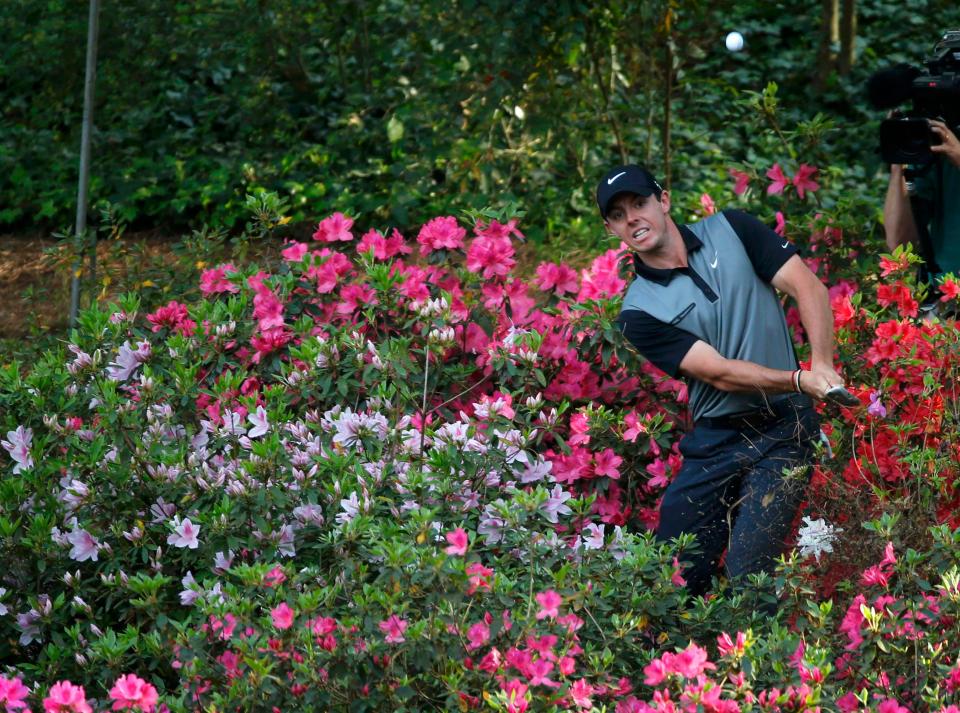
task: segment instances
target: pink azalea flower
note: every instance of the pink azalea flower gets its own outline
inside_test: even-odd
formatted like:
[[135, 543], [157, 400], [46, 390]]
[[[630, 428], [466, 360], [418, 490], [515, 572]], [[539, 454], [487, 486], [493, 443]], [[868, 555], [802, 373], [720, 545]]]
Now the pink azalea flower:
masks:
[[589, 430], [590, 428], [589, 420], [586, 414], [581, 411], [571, 416], [569, 424], [569, 430], [570, 434], [567, 440], [568, 445], [584, 445], [590, 442]]
[[793, 177], [792, 182], [796, 189], [799, 196], [802, 200], [805, 196], [805, 191], [809, 191], [813, 192], [819, 189], [819, 184], [813, 180], [813, 176], [817, 173], [818, 169], [806, 164], [801, 164], [797, 172]]
[[671, 575], [671, 581], [675, 586], [682, 587], [686, 586], [687, 582], [682, 576], [682, 567], [677, 557], [674, 557], [673, 563], [674, 569]]
[[530, 674], [528, 682], [530, 686], [535, 686], [539, 685], [551, 687], [559, 687], [559, 683], [550, 679], [549, 675], [554, 668], [554, 663], [545, 658], [540, 658], [530, 664]]
[[378, 626], [385, 635], [385, 641], [388, 643], [401, 643], [405, 641], [404, 634], [410, 623], [396, 615], [392, 615], [386, 619], [380, 622]]
[[769, 195], [782, 193], [790, 181], [778, 163], [776, 163], [766, 172], [766, 176], [771, 179], [771, 183], [766, 190]]
[[877, 713], [911, 713], [910, 709], [902, 706], [894, 699], [887, 698], [877, 706]]
[[715, 202], [709, 194], [703, 193], [700, 198], [700, 203], [703, 210], [706, 215], [712, 215], [716, 213], [716, 209]]
[[725, 656], [729, 655], [740, 656], [745, 652], [746, 642], [746, 636], [743, 631], [738, 631], [735, 640], [731, 638], [729, 634], [725, 632], [717, 637], [718, 651], [721, 656]]
[[282, 568], [278, 566], [274, 566], [264, 577], [264, 584], [269, 587], [274, 588], [285, 582], [287, 578]]
[[343, 315], [350, 315], [360, 308], [378, 304], [378, 302], [375, 297], [375, 291], [369, 286], [358, 284], [348, 284], [340, 292], [341, 301], [336, 307], [336, 313]]
[[147, 315], [147, 320], [153, 325], [152, 332], [156, 333], [165, 328], [187, 336], [192, 333], [196, 326], [195, 322], [189, 319], [187, 306], [172, 300], [166, 305]]
[[515, 252], [509, 237], [490, 237], [486, 235], [481, 235], [474, 239], [468, 249], [466, 266], [468, 270], [480, 273], [484, 279], [490, 279], [496, 277], [506, 277], [517, 263], [513, 258]]
[[168, 536], [167, 543], [176, 547], [181, 548], [197, 549], [199, 546], [198, 536], [200, 529], [200, 525], [194, 525], [189, 518], [180, 521], [179, 517], [176, 516], [168, 523], [173, 525], [174, 529], [173, 533]]
[[92, 709], [86, 700], [85, 692], [82, 686], [77, 686], [68, 681], [61, 681], [54, 684], [50, 689], [47, 696], [43, 699], [44, 713], [92, 713]]
[[474, 624], [468, 629], [467, 636], [468, 642], [466, 647], [468, 651], [472, 651], [485, 645], [490, 641], [490, 629], [488, 623], [480, 621]]
[[458, 528], [450, 532], [446, 533], [445, 538], [449, 545], [444, 551], [449, 555], [462, 556], [466, 554], [468, 543], [468, 537], [466, 531], [462, 528]]
[[709, 662], [706, 650], [691, 642], [686, 649], [677, 654], [672, 657], [672, 671], [690, 680], [695, 679], [707, 670], [716, 668], [715, 665]]
[[594, 693], [593, 687], [583, 679], [578, 679], [569, 689], [570, 696], [574, 703], [579, 708], [592, 708], [592, 703], [591, 695]]
[[250, 438], [256, 438], [266, 434], [269, 429], [269, 424], [266, 411], [263, 406], [258, 406], [255, 413], [248, 414], [248, 421], [254, 426], [245, 434]]
[[16, 427], [16, 430], [7, 432], [7, 440], [0, 442], [3, 447], [10, 455], [16, 464], [12, 473], [17, 474], [23, 471], [31, 469], [34, 464], [30, 452], [30, 448], [32, 444], [32, 429], [21, 426]]
[[307, 243], [294, 241], [289, 243], [287, 247], [281, 251], [281, 255], [285, 261], [299, 263], [308, 251], [309, 247]]
[[479, 562], [473, 562], [466, 567], [465, 573], [468, 577], [469, 586], [467, 592], [468, 595], [474, 593], [479, 590], [492, 591], [490, 579], [494, 575], [494, 570], [483, 565]]
[[625, 249], [625, 245], [616, 250], [612, 249], [596, 258], [587, 270], [583, 270], [580, 290], [575, 299], [578, 303], [596, 299], [615, 297], [623, 291], [627, 283], [620, 276], [620, 257]]
[[562, 603], [562, 598], [558, 593], [551, 589], [535, 595], [535, 599], [541, 608], [536, 615], [536, 620], [541, 620], [545, 618], [556, 618], [559, 614], [559, 607]]
[[780, 237], [785, 237], [786, 229], [786, 225], [785, 218], [783, 213], [777, 210], [776, 217], [776, 224], [775, 231]]
[[30, 692], [19, 678], [10, 678], [0, 675], [0, 704], [5, 704], [5, 712], [10, 713], [27, 708], [25, 701]]
[[133, 674], [126, 674], [117, 679], [109, 694], [110, 698], [114, 701], [112, 710], [138, 710], [144, 713], [151, 713], [156, 707], [158, 700], [158, 693], [154, 686]]
[[417, 237], [417, 241], [420, 245], [420, 253], [425, 255], [435, 250], [442, 249], [455, 250], [463, 247], [466, 230], [459, 225], [455, 217], [447, 216], [434, 218], [421, 228]]
[[594, 472], [596, 476], [605, 476], [615, 480], [620, 478], [619, 466], [624, 460], [610, 448], [606, 448], [602, 452], [594, 454]]
[[285, 630], [290, 628], [293, 624], [295, 613], [285, 602], [283, 602], [271, 610], [271, 618], [274, 627], [279, 630]]
[[319, 223], [316, 230], [312, 236], [314, 240], [330, 243], [340, 241], [347, 242], [353, 240], [353, 234], [350, 232], [354, 222], [352, 218], [346, 217], [343, 213], [335, 212], [334, 214], [326, 218]]
[[566, 293], [575, 293], [578, 289], [578, 276], [576, 271], [568, 265], [545, 262], [539, 265], [536, 270], [536, 286], [543, 291], [553, 290], [559, 295]]
[[746, 172], [735, 169], [730, 169], [729, 174], [730, 175], [735, 178], [735, 184], [734, 191], [736, 195], [741, 195], [746, 192], [751, 177]]
[[241, 288], [227, 279], [227, 273], [236, 273], [236, 268], [230, 263], [226, 263], [214, 268], [209, 269], [201, 273], [200, 282], [200, 289], [202, 294], [207, 297], [213, 294], [224, 293], [238, 293]]
[[646, 432], [645, 424], [641, 423], [635, 411], [630, 411], [623, 420], [626, 428], [623, 434], [623, 440], [630, 442], [636, 442], [637, 437], [642, 433]]
[[643, 670], [645, 675], [644, 684], [651, 686], [658, 686], [669, 676], [672, 671], [668, 668], [662, 657], [652, 660]]
[[363, 235], [356, 248], [357, 253], [373, 252], [373, 257], [378, 260], [387, 260], [399, 254], [408, 254], [412, 252], [412, 248], [407, 245], [401, 233], [395, 227], [390, 237], [386, 239], [378, 230], [372, 229]]
[[265, 332], [275, 328], [280, 328], [284, 326], [284, 305], [272, 291], [261, 284], [254, 297], [254, 310], [253, 315], [258, 321], [259, 328]]

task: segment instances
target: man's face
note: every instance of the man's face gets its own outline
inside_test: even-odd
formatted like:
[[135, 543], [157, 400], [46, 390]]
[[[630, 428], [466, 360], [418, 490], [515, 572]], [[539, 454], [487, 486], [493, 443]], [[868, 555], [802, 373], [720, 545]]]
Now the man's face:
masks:
[[605, 220], [606, 227], [632, 250], [640, 254], [656, 252], [668, 243], [668, 216], [670, 204], [669, 194], [664, 190], [659, 200], [653, 195], [645, 196], [629, 193], [618, 195], [614, 200]]

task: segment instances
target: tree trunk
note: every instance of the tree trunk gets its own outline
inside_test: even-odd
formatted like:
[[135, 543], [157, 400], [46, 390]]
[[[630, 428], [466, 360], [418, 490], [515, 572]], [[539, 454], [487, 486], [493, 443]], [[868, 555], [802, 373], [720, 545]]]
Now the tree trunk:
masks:
[[817, 63], [814, 84], [819, 89], [824, 88], [826, 79], [833, 70], [835, 63], [835, 55], [832, 47], [840, 40], [839, 11], [839, 0], [821, 0], [821, 22], [820, 41], [817, 54]]
[[664, 97], [662, 140], [663, 177], [665, 190], [671, 190], [671, 136], [673, 80], [674, 76], [673, 67], [674, 56], [672, 44], [672, 8], [668, 4], [665, 16], [664, 25], [665, 32]]
[[843, 7], [840, 37], [841, 48], [838, 60], [838, 72], [842, 75], [848, 74], [854, 64], [855, 54], [855, 45], [857, 25], [856, 6], [856, 0], [843, 0]]

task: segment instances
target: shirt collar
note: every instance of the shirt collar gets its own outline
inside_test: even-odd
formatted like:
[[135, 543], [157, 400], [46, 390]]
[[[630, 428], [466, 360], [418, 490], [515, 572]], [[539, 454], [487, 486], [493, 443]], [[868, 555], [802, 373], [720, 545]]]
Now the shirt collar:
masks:
[[[655, 268], [648, 266], [635, 253], [634, 258], [634, 265], [637, 275], [646, 279], [665, 285], [669, 283], [675, 272], [684, 270], [687, 268]], [[678, 228], [682, 238], [688, 255], [703, 247], [703, 243], [688, 226], [679, 224]]]

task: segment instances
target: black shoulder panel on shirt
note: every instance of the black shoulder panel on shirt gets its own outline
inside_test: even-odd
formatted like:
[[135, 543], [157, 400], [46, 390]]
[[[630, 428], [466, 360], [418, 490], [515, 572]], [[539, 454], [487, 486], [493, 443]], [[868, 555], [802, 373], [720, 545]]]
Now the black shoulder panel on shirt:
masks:
[[798, 252], [796, 247], [759, 220], [746, 212], [735, 209], [726, 209], [723, 213], [741, 241], [756, 272], [763, 280], [769, 283], [778, 271], [792, 256]]
[[617, 324], [623, 334], [642, 356], [672, 377], [676, 377], [682, 360], [698, 338], [689, 332], [663, 322], [640, 310], [630, 309], [621, 312], [617, 319]]

